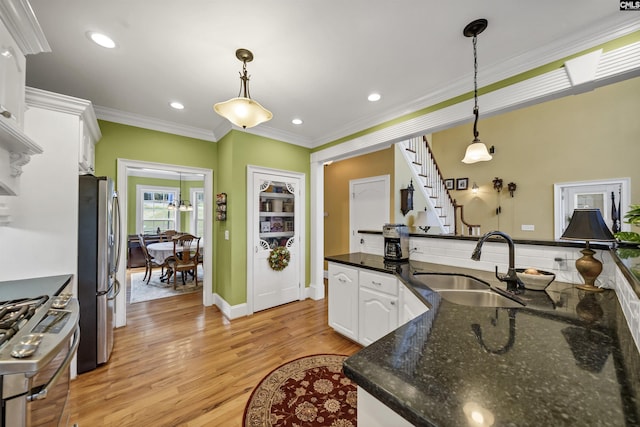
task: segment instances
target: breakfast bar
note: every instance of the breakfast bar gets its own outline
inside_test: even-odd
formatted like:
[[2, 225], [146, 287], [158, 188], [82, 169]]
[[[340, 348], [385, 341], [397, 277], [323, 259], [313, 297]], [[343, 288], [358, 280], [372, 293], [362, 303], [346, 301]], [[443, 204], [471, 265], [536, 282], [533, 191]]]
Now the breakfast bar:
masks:
[[390, 265], [380, 256], [360, 253], [326, 257], [329, 262], [396, 275], [404, 286], [429, 306], [429, 310], [366, 347], [345, 361], [344, 372], [364, 391], [413, 425], [425, 426], [502, 425], [581, 425], [640, 425], [640, 357], [615, 292], [587, 293], [568, 283], [554, 282], [544, 291], [526, 291], [521, 297], [527, 304], [520, 308], [478, 307], [451, 303], [429, 288], [430, 273], [452, 273], [479, 278], [496, 287], [502, 286], [490, 272], [415, 261]]

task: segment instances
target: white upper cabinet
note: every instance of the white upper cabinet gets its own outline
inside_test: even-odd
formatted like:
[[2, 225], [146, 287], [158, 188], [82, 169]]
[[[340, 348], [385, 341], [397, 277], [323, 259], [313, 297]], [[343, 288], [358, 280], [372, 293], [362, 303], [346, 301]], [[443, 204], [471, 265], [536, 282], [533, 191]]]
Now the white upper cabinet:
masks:
[[24, 133], [25, 89], [26, 63], [25, 55], [43, 52], [49, 52], [50, 48], [30, 5], [27, 0], [1, 0], [0, 5], [0, 195], [17, 195], [19, 190], [19, 177], [22, 172], [22, 167], [29, 162], [32, 155], [42, 153], [41, 147]]

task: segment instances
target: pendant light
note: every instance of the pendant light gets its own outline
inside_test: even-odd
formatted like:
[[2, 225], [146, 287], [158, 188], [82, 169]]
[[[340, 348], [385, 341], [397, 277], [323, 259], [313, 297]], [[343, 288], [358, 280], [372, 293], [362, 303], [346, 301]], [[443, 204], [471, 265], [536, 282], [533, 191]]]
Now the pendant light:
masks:
[[[477, 79], [477, 72], [478, 68], [477, 59], [477, 36], [486, 29], [488, 23], [486, 19], [477, 19], [469, 24], [464, 28], [463, 33], [466, 37], [472, 37], [474, 57], [474, 106], [473, 113], [475, 117], [473, 131], [474, 138], [472, 142], [467, 148], [465, 155], [461, 162], [468, 164], [475, 163], [481, 161], [488, 161], [492, 159], [490, 152], [484, 143], [482, 143], [478, 137], [479, 133], [477, 129], [477, 124], [479, 116]], [[493, 146], [490, 151], [493, 152]]]
[[236, 57], [243, 62], [243, 69], [240, 75], [241, 84], [238, 96], [227, 101], [218, 103], [213, 106], [215, 112], [227, 119], [236, 126], [240, 126], [245, 129], [250, 128], [267, 121], [273, 117], [272, 113], [263, 107], [256, 101], [251, 99], [248, 87], [249, 85], [249, 78], [246, 67], [246, 63], [253, 61], [253, 53], [246, 49], [238, 49], [236, 52]]
[[186, 211], [192, 211], [193, 207], [189, 201], [190, 200], [183, 200], [181, 194], [182, 187], [181, 180], [181, 172], [179, 175], [179, 192], [178, 205], [176, 206], [175, 202], [171, 201], [168, 206], [169, 211], [170, 210], [174, 210], [178, 209], [178, 210], [183, 212]]

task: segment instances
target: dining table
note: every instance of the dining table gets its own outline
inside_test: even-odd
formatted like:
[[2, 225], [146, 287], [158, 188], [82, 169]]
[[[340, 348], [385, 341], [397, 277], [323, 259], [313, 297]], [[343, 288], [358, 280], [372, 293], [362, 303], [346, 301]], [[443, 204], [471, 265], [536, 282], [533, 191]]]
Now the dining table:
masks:
[[[153, 243], [147, 245], [147, 249], [149, 253], [154, 259], [159, 261], [163, 261], [167, 258], [173, 256], [174, 242], [172, 241], [163, 242]], [[203, 255], [204, 249], [202, 240], [200, 240], [199, 253], [201, 255]], [[195, 247], [195, 245], [192, 246]]]
[[[147, 245], [147, 250], [150, 256], [154, 258], [159, 263], [163, 263], [168, 257], [173, 257], [174, 253], [174, 241], [166, 241], [164, 242], [152, 243]], [[168, 268], [166, 273], [159, 279], [162, 281], [168, 281], [171, 276], [172, 276], [172, 272], [170, 268]], [[202, 256], [204, 251], [203, 242], [201, 238], [199, 249], [199, 255]], [[191, 247], [195, 250], [195, 244]]]

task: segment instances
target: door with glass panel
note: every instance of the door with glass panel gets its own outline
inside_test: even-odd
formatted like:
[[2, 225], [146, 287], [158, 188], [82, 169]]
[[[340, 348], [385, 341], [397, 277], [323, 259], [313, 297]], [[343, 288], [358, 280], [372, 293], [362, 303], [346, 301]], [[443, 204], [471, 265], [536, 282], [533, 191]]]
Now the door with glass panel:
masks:
[[253, 311], [255, 312], [303, 298], [304, 278], [303, 212], [304, 190], [304, 175], [283, 171], [273, 171], [262, 168], [250, 168], [248, 182], [250, 186], [248, 193], [248, 270], [247, 274], [248, 290], [248, 301]]

